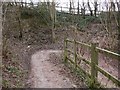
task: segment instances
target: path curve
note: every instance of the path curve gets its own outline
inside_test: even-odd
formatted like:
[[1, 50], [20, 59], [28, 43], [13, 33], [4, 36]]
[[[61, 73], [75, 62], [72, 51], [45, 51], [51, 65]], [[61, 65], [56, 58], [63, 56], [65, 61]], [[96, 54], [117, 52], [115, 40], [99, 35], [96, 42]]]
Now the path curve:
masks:
[[61, 55], [62, 51], [60, 50], [42, 50], [44, 51], [40, 51], [36, 53], [33, 56], [32, 54], [31, 62], [31, 66], [32, 70], [31, 68], [30, 82], [32, 82], [32, 88], [72, 88], [73, 86], [74, 85], [70, 82], [69, 78], [66, 77], [60, 74], [59, 69], [59, 68], [55, 66], [51, 63], [49, 62], [50, 54], [54, 53], [54, 54], [58, 56]]

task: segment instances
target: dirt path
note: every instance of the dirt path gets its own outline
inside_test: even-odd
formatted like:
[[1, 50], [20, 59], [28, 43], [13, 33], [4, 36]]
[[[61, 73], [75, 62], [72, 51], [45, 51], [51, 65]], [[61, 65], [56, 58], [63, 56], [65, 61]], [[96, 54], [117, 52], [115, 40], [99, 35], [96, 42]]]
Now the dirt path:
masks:
[[69, 88], [73, 87], [72, 81], [71, 83], [69, 79], [70, 78], [65, 77], [65, 76], [60, 74], [59, 69], [59, 68], [55, 66], [51, 63], [49, 62], [50, 54], [54, 53], [54, 54], [58, 56], [61, 55], [62, 51], [58, 50], [42, 50], [44, 51], [40, 51], [36, 53], [32, 56], [31, 65], [32, 68], [30, 78], [30, 82], [32, 82], [32, 88]]

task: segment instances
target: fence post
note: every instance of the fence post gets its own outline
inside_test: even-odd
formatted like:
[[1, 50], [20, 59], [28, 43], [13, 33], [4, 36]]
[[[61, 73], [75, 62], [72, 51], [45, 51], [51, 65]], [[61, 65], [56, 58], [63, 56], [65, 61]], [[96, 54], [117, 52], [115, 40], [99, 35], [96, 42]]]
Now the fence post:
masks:
[[96, 44], [98, 43], [92, 43], [91, 46], [91, 87], [95, 87], [96, 83], [96, 80], [98, 76], [98, 71], [97, 73], [96, 65], [98, 65], [98, 52], [96, 48]]
[[64, 62], [67, 63], [67, 41], [65, 37], [64, 40]]
[[76, 42], [74, 38], [74, 55], [75, 65], [75, 69], [77, 69], [77, 58], [76, 51], [77, 51], [76, 48], [77, 50], [76, 46]]

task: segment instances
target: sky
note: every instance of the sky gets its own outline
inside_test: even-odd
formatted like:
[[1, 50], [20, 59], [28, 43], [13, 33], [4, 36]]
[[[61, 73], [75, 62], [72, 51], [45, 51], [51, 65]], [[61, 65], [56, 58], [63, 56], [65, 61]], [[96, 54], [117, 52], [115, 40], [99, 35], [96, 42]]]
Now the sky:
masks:
[[[69, 2], [71, 0], [54, 0], [57, 2]], [[96, 1], [101, 2], [108, 1], [108, 2], [112, 0], [98, 0]], [[35, 2], [42, 1], [46, 1], [48, 0], [31, 0]], [[82, 1], [86, 2], [89, 1], [87, 0], [79, 0], [79, 2], [84, 2]], [[94, 2], [96, 0], [89, 0], [91, 2]], [[74, 2], [78, 2], [78, 0], [73, 0]], [[115, 1], [117, 0], [113, 0], [111, 1]], [[28, 0], [26, 1], [31, 1], [29, 0]], [[118, 0], [116, 1], [120, 1], [120, 0]], [[53, 1], [51, 0], [50, 0], [49, 1]]]
[[[31, 2], [29, 1], [37, 2], [41, 1], [41, 2], [45, 1], [49, 1], [47, 0], [22, 0], [24, 1]], [[69, 0], [54, 0], [56, 2], [65, 3], [71, 1]], [[104, 2], [105, 1], [110, 2], [111, 0], [89, 0], [91, 2], [97, 1], [98, 2]], [[80, 4], [82, 2], [87, 2], [88, 0], [79, 0]], [[76, 3], [79, 1], [77, 0], [70, 0]], [[1, 1], [15, 1], [13, 0], [0, 0]], [[120, 0], [112, 0], [113, 1], [115, 2], [116, 1], [120, 1]], [[22, 1], [20, 0], [14, 0], [17, 1]], [[52, 0], [48, 0], [50, 1], [52, 1]]]

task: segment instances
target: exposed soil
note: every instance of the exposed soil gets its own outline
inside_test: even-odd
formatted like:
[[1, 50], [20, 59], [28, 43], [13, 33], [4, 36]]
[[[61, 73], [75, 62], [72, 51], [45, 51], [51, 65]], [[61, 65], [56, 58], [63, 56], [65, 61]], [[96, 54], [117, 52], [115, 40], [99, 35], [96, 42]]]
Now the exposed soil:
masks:
[[[40, 88], [46, 87], [51, 88], [52, 87], [60, 88], [64, 88], [69, 87], [67, 88], [74, 87], [86, 87], [85, 83], [84, 83], [83, 79], [79, 78], [72, 72], [67, 68], [66, 68], [62, 62], [64, 57], [60, 55], [62, 55], [61, 50], [63, 50], [63, 41], [65, 36], [72, 39], [75, 38], [75, 34], [73, 30], [73, 28], [62, 28], [58, 29], [55, 31], [56, 35], [56, 43], [52, 43], [51, 33], [52, 33], [50, 28], [35, 26], [35, 22], [31, 19], [29, 20], [21, 21], [23, 30], [23, 36], [22, 40], [19, 40], [19, 29], [17, 26], [18, 23], [14, 22], [13, 23], [13, 19], [9, 19], [11, 20], [6, 21], [3, 32], [3, 38], [7, 38], [7, 44], [6, 42], [7, 50], [8, 51], [9, 51], [6, 56], [4, 54], [3, 57], [3, 80], [7, 80], [10, 82], [4, 87], [16, 87], [17, 80], [21, 80], [18, 82], [23, 83], [25, 83], [25, 85], [19, 85], [22, 87], [30, 87], [35, 88], [42, 87]], [[113, 50], [114, 51], [118, 50], [114, 48], [117, 45], [118, 41], [115, 36], [114, 42], [112, 40], [109, 35], [109, 39], [106, 33], [107, 32], [102, 29], [100, 24], [93, 24], [89, 26], [87, 27], [89, 28], [85, 28], [85, 32], [78, 31], [77, 36], [77, 40], [83, 42], [90, 44], [91, 42], [96, 41], [99, 43], [99, 47], [103, 48], [107, 48], [109, 49], [113, 48]], [[101, 63], [101, 67], [108, 69], [108, 65], [107, 67], [105, 60], [106, 61], [112, 66], [110, 66], [111, 70], [108, 71], [112, 72], [116, 77], [116, 70], [117, 70], [115, 66], [118, 62], [114, 62], [114, 59], [104, 58], [104, 55], [100, 55], [100, 59], [99, 62]], [[17, 70], [23, 71], [27, 71], [27, 73], [20, 74], [20, 76], [14, 74], [16, 73], [14, 72], [13, 71], [11, 75], [10, 69], [6, 68], [8, 65], [16, 67], [21, 67]], [[79, 49], [78, 52], [80, 52], [85, 53], [86, 51], [84, 48], [83, 49]], [[20, 62], [18, 63], [11, 63], [11, 61]], [[112, 34], [114, 37], [117, 32], [116, 32]], [[11, 13], [11, 17], [13, 18], [13, 13]], [[90, 54], [86, 54], [86, 58]], [[115, 70], [112, 70], [114, 66]]]
[[32, 69], [31, 70], [30, 81], [32, 82], [32, 86], [30, 87], [35, 88], [69, 88], [73, 87], [72, 84], [72, 82], [70, 82], [69, 78], [66, 77], [61, 74], [60, 71], [61, 68], [57, 68], [59, 67], [53, 65], [53, 64], [49, 62], [50, 58], [50, 54], [55, 53], [55, 55], [60, 56], [62, 52], [58, 50], [46, 50], [37, 52], [33, 55], [32, 54], [31, 67]]

